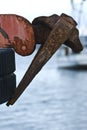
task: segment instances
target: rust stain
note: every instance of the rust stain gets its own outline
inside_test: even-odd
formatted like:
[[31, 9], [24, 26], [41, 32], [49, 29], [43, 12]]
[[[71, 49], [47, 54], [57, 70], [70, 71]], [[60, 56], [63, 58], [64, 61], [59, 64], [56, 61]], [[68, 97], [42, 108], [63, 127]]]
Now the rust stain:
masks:
[[[31, 23], [29, 21], [22, 17], [17, 15], [5, 14], [1, 15], [0, 16], [0, 47], [13, 47], [18, 54], [23, 55], [23, 56], [28, 55], [32, 53], [35, 47], [35, 41], [33, 29]], [[4, 37], [7, 35], [8, 35], [8, 37]]]

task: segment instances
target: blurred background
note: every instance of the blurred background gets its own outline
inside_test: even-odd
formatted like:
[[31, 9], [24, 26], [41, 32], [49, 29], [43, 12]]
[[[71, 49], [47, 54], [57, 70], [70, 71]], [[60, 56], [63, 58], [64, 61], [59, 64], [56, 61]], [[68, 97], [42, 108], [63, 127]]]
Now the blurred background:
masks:
[[[16, 1], [8, 0], [4, 0], [2, 1], [0, 0], [0, 14], [17, 14], [22, 16], [26, 18], [31, 22], [35, 17], [42, 16], [49, 16], [53, 14], [56, 14], [61, 15], [61, 13], [65, 13], [71, 16], [77, 21], [78, 25], [77, 27], [79, 30], [80, 39], [82, 43], [84, 48], [82, 52], [78, 54], [75, 54], [70, 48], [66, 48], [66, 46], [61, 46], [61, 47], [54, 55], [50, 60], [42, 69], [40, 72], [34, 79], [16, 103], [12, 106], [8, 107], [4, 104], [0, 105], [0, 129], [3, 130], [59, 130], [86, 130], [87, 128], [87, 84], [86, 86], [87, 80], [87, 31], [86, 27], [87, 23], [87, 0], [51, 0], [42, 0], [44, 1], [38, 0], [14, 0]], [[16, 69], [15, 73], [17, 77], [17, 85], [18, 85], [20, 81], [38, 50], [38, 46], [33, 54], [29, 56], [23, 57], [16, 54], [15, 53], [16, 65]]]

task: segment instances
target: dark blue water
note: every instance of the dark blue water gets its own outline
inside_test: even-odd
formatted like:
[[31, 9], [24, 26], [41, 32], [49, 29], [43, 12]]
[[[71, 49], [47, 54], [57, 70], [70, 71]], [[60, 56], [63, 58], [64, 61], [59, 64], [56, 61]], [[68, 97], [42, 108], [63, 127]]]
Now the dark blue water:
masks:
[[[85, 71], [62, 70], [58, 70], [58, 65], [56, 55], [54, 55], [54, 56], [45, 66], [41, 71], [34, 79], [33, 81], [25, 91], [16, 103], [12, 106], [8, 107], [4, 104], [0, 106], [0, 130], [87, 130], [87, 72]], [[16, 56], [16, 64], [17, 84], [18, 84], [26, 70], [31, 61], [33, 56], [23, 58], [20, 56]]]

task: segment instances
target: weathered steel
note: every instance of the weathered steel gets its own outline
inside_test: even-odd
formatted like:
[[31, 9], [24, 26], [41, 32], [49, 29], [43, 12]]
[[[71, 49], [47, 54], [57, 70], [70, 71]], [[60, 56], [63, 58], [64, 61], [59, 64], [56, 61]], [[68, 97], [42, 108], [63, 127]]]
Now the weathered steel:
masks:
[[[33, 29], [34, 27], [35, 39], [36, 43], [39, 43], [44, 44], [44, 43], [46, 40], [51, 31], [54, 27], [55, 23], [59, 20], [60, 20], [60, 16], [59, 16], [55, 14], [54, 15], [46, 17], [47, 16], [41, 16], [36, 18], [32, 21]], [[79, 52], [83, 49], [83, 47], [80, 41], [79, 37], [79, 33], [78, 29], [75, 29], [74, 31], [67, 41], [64, 42], [64, 44], [71, 48], [73, 51], [78, 53]]]
[[57, 15], [53, 15], [48, 17], [44, 16], [38, 17], [33, 20], [32, 23], [33, 28], [35, 36], [35, 42], [37, 43], [44, 44], [48, 37], [50, 33], [53, 28], [53, 27], [58, 20], [59, 20], [59, 16]]
[[32, 53], [35, 47], [35, 42], [34, 33], [31, 23], [27, 20], [21, 16], [9, 14], [1, 14], [0, 17], [0, 47], [13, 47], [18, 54], [23, 55], [23, 56], [28, 55]]
[[43, 46], [41, 46], [35, 57], [30, 66], [25, 74], [23, 78], [19, 84], [16, 90], [14, 95], [13, 95], [12, 99], [9, 100], [7, 104], [8, 106], [14, 104], [15, 102], [23, 92], [26, 88], [31, 82], [36, 75], [46, 63], [59, 48], [70, 36], [73, 32], [75, 28], [76, 24], [76, 22], [70, 17], [66, 15], [62, 14], [60, 17], [60, 20], [55, 24], [53, 29], [50, 33], [44, 45], [43, 43]]
[[74, 30], [69, 38], [64, 44], [71, 48], [75, 53], [78, 53], [82, 51], [83, 50], [83, 46], [82, 45], [79, 37], [79, 33], [78, 29], [74, 28], [76, 29]]

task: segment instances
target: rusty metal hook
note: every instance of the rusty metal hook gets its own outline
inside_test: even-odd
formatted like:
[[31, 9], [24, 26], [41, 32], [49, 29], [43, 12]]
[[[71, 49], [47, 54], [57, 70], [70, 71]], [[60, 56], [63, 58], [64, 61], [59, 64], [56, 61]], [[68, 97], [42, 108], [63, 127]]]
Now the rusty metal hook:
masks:
[[20, 83], [19, 84], [15, 92], [15, 93], [12, 98], [8, 101], [7, 106], [12, 105], [15, 103], [15, 102], [23, 92], [26, 88], [31, 82], [36, 75], [46, 63], [48, 61], [64, 42], [68, 40], [73, 33], [77, 24], [76, 23], [73, 18], [68, 16], [64, 14], [63, 13], [60, 17], [60, 18], [55, 24], [46, 41], [40, 48], [31, 64], [24, 76]]

